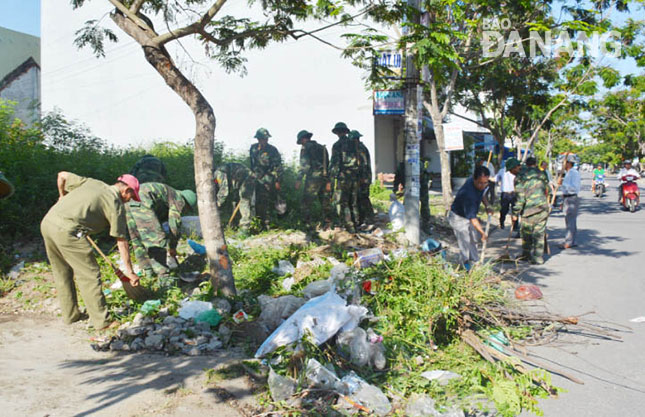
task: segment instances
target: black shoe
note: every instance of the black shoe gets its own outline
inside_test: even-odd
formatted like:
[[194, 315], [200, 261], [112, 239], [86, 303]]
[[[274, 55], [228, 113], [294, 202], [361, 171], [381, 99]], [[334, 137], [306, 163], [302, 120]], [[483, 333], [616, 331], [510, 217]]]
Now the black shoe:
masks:
[[504, 230], [505, 227], [504, 224], [500, 224], [499, 228], [502, 230]]

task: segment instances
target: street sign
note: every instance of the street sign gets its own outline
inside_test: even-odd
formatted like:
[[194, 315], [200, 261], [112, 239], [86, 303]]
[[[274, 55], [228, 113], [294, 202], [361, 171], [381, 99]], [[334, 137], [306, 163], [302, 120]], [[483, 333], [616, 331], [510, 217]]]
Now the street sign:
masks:
[[405, 114], [405, 105], [404, 92], [401, 90], [375, 90], [373, 94], [373, 115], [401, 115]]
[[459, 126], [444, 125], [444, 131], [445, 147], [446, 151], [456, 151], [464, 149], [463, 138], [463, 129]]
[[397, 78], [401, 77], [403, 66], [403, 54], [399, 51], [384, 51], [376, 60], [376, 65], [387, 68], [394, 73], [393, 76]]

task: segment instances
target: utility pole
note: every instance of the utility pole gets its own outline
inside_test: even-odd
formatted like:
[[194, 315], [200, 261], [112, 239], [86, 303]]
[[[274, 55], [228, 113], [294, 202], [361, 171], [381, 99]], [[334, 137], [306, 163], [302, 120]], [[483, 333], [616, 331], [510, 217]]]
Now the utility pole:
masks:
[[[422, 97], [422, 89], [419, 83], [419, 72], [415, 66], [413, 56], [410, 51], [406, 49], [406, 71], [405, 76], [406, 84], [404, 133], [405, 131], [405, 194], [404, 198], [405, 216], [405, 229], [406, 237], [410, 243], [416, 245], [420, 243], [419, 199], [420, 189], [420, 144], [422, 132], [421, 114], [423, 102]], [[408, 0], [408, 5], [419, 8], [419, 0]], [[404, 34], [408, 29], [404, 27]]]

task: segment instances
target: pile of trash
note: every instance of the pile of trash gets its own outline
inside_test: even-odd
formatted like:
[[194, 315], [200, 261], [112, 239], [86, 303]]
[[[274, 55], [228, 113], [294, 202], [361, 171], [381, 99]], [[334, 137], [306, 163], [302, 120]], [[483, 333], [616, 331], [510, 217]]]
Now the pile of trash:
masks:
[[232, 331], [225, 325], [220, 323], [222, 316], [230, 313], [231, 308], [229, 303], [223, 299], [215, 300], [216, 308], [209, 302], [184, 300], [177, 316], [170, 316], [167, 309], [158, 309], [160, 300], [149, 300], [142, 307], [131, 322], [127, 322], [121, 325], [114, 336], [107, 340], [96, 343], [92, 345], [95, 350], [133, 352], [145, 351], [196, 356], [211, 353], [219, 349], [230, 339]]

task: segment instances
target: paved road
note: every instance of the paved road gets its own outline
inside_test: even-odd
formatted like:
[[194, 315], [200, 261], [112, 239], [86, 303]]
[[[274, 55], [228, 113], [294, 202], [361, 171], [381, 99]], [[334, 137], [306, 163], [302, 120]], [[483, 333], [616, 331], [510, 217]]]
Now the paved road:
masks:
[[564, 219], [561, 213], [555, 213], [549, 221], [552, 255], [543, 266], [531, 268], [521, 274], [520, 279], [540, 285], [544, 294], [544, 299], [551, 311], [569, 315], [595, 311], [594, 319], [610, 321], [631, 327], [633, 331], [622, 333], [622, 342], [567, 336], [565, 340], [575, 342], [534, 349], [536, 353], [584, 381], [585, 385], [578, 385], [560, 377], [554, 377], [554, 384], [569, 390], [558, 398], [541, 401], [541, 406], [546, 417], [592, 417], [619, 417], [645, 416], [645, 323], [629, 323], [630, 319], [645, 315], [645, 208], [633, 213], [621, 211], [617, 201], [616, 180], [610, 180], [608, 194], [600, 200], [592, 196], [590, 190], [590, 177], [583, 175], [583, 188], [580, 214], [578, 220], [578, 247], [567, 250], [560, 250], [555, 243], [561, 243], [564, 236]]

